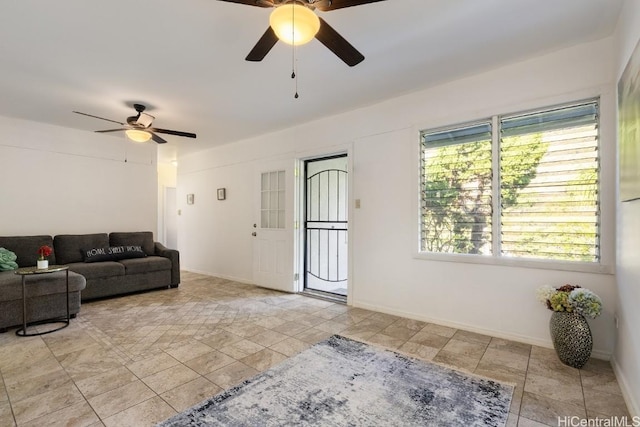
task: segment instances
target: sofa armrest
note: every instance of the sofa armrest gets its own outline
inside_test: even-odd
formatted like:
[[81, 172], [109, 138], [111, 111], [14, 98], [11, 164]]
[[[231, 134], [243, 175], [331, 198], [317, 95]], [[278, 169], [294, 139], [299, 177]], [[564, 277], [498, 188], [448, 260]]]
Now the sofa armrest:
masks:
[[154, 242], [155, 248], [155, 255], [167, 258], [172, 262], [171, 281], [171, 287], [177, 287], [180, 282], [180, 271], [179, 252], [176, 250], [167, 248], [159, 242]]

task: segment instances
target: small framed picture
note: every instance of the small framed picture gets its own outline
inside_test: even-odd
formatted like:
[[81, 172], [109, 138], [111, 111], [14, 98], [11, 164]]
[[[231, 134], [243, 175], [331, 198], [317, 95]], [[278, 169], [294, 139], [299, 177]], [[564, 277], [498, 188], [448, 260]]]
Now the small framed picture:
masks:
[[192, 193], [188, 194], [187, 195], [187, 204], [190, 205], [194, 204], [194, 194]]
[[226, 198], [226, 189], [224, 188], [221, 188], [217, 189], [217, 199], [220, 200], [225, 200]]

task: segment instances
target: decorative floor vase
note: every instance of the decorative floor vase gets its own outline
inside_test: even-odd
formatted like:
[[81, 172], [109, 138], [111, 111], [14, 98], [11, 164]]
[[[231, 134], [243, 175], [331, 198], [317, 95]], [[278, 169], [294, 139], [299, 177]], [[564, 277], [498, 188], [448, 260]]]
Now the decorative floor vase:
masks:
[[553, 312], [550, 321], [550, 332], [554, 347], [559, 358], [563, 363], [569, 366], [580, 369], [586, 364], [590, 357], [593, 345], [592, 335], [586, 319], [581, 314], [564, 312]]
[[37, 269], [48, 269], [48, 260], [37, 260]]

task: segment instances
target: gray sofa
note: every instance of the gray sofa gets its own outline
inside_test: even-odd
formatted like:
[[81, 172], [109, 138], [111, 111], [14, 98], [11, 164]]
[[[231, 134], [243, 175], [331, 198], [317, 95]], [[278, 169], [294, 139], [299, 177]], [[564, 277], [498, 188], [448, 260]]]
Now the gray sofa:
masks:
[[[177, 287], [180, 282], [179, 252], [154, 241], [152, 232], [114, 232], [108, 233], [47, 236], [20, 236], [0, 237], [0, 246], [16, 253], [19, 267], [35, 266], [37, 258], [37, 249], [44, 244], [53, 248], [53, 252], [49, 258], [49, 264], [68, 265], [69, 273], [71, 314], [79, 313], [81, 301], [158, 288]], [[64, 272], [27, 277], [29, 285], [28, 295], [35, 295], [27, 301], [28, 322], [60, 316], [66, 313]], [[22, 323], [21, 277], [12, 271], [0, 272], [0, 330]]]
[[[152, 232], [114, 232], [107, 234], [56, 235], [52, 241], [57, 263], [68, 265], [70, 270], [80, 274], [86, 278], [86, 287], [82, 292], [82, 300], [86, 300], [123, 294], [144, 290], [171, 287], [177, 287], [180, 282], [179, 254], [177, 250], [168, 249], [158, 242], [154, 242]], [[106, 256], [107, 260], [95, 262], [86, 262], [87, 251], [113, 247], [140, 247], [144, 253], [144, 257], [129, 258], [121, 259], [117, 256], [113, 257]]]

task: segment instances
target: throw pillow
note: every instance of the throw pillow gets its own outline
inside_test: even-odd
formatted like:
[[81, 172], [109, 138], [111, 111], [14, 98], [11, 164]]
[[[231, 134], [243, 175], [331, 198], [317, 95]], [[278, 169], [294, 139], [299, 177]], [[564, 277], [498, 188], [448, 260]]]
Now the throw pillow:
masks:
[[145, 231], [143, 232], [111, 232], [109, 235], [109, 246], [141, 246], [147, 255], [155, 255], [155, 247], [153, 239], [153, 233], [149, 231]]
[[110, 251], [110, 247], [104, 247], [100, 248], [82, 249], [83, 260], [85, 263], [102, 262], [107, 261], [111, 261], [116, 260], [114, 256]]
[[125, 245], [121, 246], [110, 247], [109, 249], [115, 258], [116, 260], [136, 258], [142, 258], [147, 256], [141, 245]]
[[125, 259], [138, 258], [142, 258], [147, 256], [141, 245], [123, 245], [121, 246], [116, 246], [97, 248], [86, 249], [82, 251], [84, 262], [87, 263], [109, 261], [115, 261]]
[[15, 262], [17, 258], [16, 254], [13, 252], [4, 248], [0, 247], [0, 271], [5, 271], [14, 270], [18, 268], [18, 264]]

